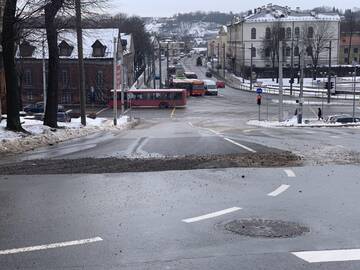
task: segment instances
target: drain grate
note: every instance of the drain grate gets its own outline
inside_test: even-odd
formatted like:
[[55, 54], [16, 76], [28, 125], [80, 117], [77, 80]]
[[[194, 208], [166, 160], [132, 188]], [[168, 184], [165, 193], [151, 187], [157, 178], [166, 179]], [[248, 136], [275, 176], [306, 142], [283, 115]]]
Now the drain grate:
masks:
[[290, 238], [299, 236], [304, 234], [310, 232], [309, 228], [297, 223], [278, 220], [251, 219], [241, 219], [232, 221], [225, 224], [225, 229], [231, 232], [242, 235], [252, 237], [275, 238]]

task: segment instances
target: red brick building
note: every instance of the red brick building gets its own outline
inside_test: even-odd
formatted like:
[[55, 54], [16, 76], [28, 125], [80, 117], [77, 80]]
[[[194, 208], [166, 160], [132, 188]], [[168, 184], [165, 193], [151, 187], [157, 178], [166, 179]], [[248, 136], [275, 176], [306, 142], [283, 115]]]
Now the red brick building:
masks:
[[[83, 35], [85, 74], [85, 82], [87, 101], [88, 104], [107, 104], [113, 88], [114, 36], [117, 41], [118, 58], [123, 57], [128, 73], [126, 83], [131, 85], [134, 81], [134, 48], [131, 35], [119, 34], [118, 29], [83, 29]], [[40, 29], [31, 34], [27, 39], [21, 42], [17, 54], [17, 60], [20, 79], [23, 103], [25, 104], [43, 100], [43, 53], [45, 53], [45, 61], [47, 67], [47, 48], [42, 46], [42, 42], [45, 36], [44, 31]], [[63, 32], [60, 32], [58, 40], [60, 57], [59, 82], [59, 103], [64, 104], [79, 104], [79, 78], [76, 35], [75, 31], [67, 30]]]

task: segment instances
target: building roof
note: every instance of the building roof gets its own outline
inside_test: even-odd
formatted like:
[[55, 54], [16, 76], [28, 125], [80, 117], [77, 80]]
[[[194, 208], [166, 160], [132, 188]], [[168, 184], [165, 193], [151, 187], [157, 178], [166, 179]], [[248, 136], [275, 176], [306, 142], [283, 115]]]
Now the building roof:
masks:
[[236, 23], [245, 22], [252, 22], [250, 23], [259, 22], [267, 22], [280, 21], [284, 22], [289, 21], [305, 21], [309, 22], [314, 21], [339, 21], [342, 19], [338, 13], [328, 12], [319, 13], [314, 11], [302, 11], [298, 8], [294, 10], [287, 6], [283, 7], [283, 6], [268, 4], [268, 5], [257, 8], [253, 11], [249, 11], [249, 15], [244, 17]]
[[[119, 29], [112, 28], [108, 29], [83, 29], [83, 53], [85, 59], [113, 58], [114, 50], [114, 38], [118, 39], [119, 35]], [[48, 52], [46, 38], [45, 29], [30, 29], [28, 34], [26, 36], [25, 40], [35, 47], [34, 52], [30, 58], [41, 59], [43, 56], [42, 42], [45, 41], [45, 58], [48, 59]], [[72, 52], [70, 56], [60, 56], [61, 59], [78, 59], [77, 38], [76, 31], [72, 29], [66, 29], [59, 32], [58, 40], [58, 44], [66, 42], [69, 46], [73, 48]], [[121, 40], [126, 41], [123, 45], [125, 45], [123, 51], [124, 55], [125, 55], [131, 52], [132, 36], [129, 34], [120, 33]], [[103, 45], [105, 49], [105, 53], [103, 57], [93, 57], [93, 45], [96, 43]], [[17, 58], [20, 55], [19, 50], [17, 52]]]

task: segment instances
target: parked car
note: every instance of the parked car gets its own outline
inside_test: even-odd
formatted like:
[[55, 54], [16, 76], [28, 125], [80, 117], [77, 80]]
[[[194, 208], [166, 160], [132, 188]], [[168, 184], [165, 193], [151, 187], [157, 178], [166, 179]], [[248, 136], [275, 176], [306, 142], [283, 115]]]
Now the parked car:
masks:
[[218, 89], [215, 82], [211, 80], [204, 80], [205, 87], [206, 91], [206, 95], [218, 95]]
[[343, 122], [348, 120], [345, 120], [351, 118], [351, 122], [352, 122], [352, 118], [351, 115], [347, 114], [340, 114], [338, 115], [333, 115], [326, 117], [325, 121], [331, 123], [335, 123], [339, 122], [339, 119], [341, 123], [341, 121]]
[[[39, 113], [44, 113], [44, 102], [35, 102], [37, 103], [30, 104], [24, 107], [23, 109], [26, 113], [31, 115]], [[58, 105], [58, 112], [64, 112], [65, 110], [64, 106], [62, 105]]]
[[184, 72], [184, 76], [188, 79], [198, 79], [198, 77], [196, 73], [192, 72]]
[[66, 112], [58, 112], [57, 115], [57, 121], [60, 122], [71, 122], [71, 118], [69, 114]]
[[216, 84], [217, 88], [225, 88], [225, 82], [223, 81], [217, 81]]
[[205, 76], [209, 78], [212, 78], [212, 75], [211, 71], [206, 71]]

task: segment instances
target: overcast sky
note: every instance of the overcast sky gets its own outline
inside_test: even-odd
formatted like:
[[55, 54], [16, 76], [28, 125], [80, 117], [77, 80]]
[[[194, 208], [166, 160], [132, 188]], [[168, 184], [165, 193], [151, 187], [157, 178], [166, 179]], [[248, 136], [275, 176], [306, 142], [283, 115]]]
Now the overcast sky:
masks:
[[121, 12], [131, 15], [150, 16], [154, 17], [165, 16], [170, 16], [180, 12], [185, 12], [201, 10], [204, 11], [227, 11], [225, 12], [233, 11], [234, 13], [251, 9], [271, 2], [274, 4], [287, 5], [293, 8], [299, 6], [303, 9], [307, 9], [319, 6], [335, 6], [340, 9], [351, 8], [356, 6], [360, 6], [360, 1], [356, 0], [301, 0], [275, 1], [263, 1], [255, 0], [251, 1], [241, 0], [110, 0], [111, 13]]

